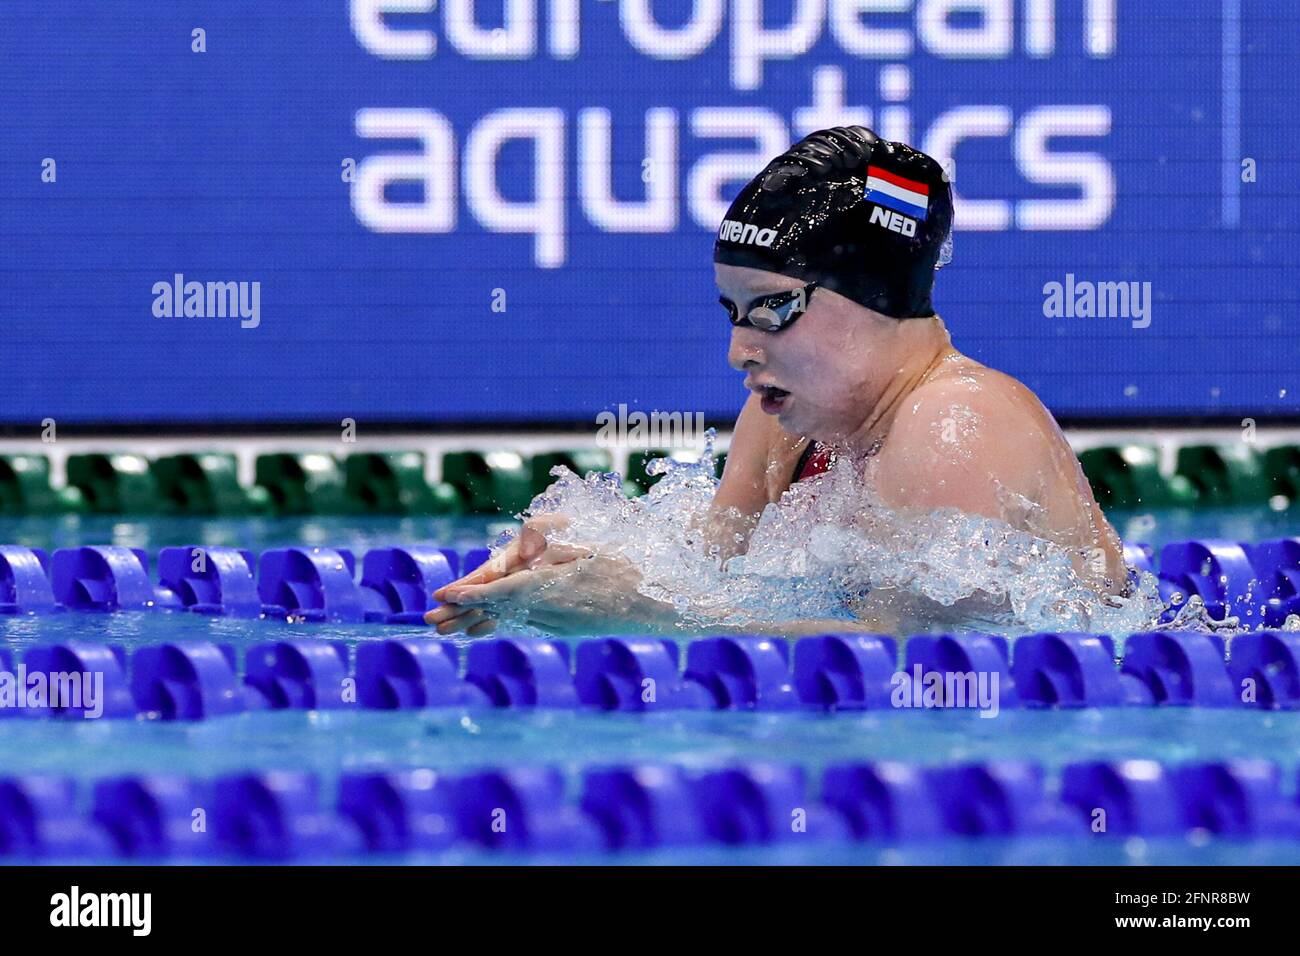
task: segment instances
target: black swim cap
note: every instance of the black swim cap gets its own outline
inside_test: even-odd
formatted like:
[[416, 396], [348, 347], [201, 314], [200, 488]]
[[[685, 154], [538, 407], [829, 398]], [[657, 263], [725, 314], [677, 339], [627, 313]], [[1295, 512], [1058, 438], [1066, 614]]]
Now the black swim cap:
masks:
[[884, 141], [862, 126], [828, 128], [808, 135], [771, 163], [737, 195], [720, 227], [714, 249], [714, 262], [766, 270], [821, 284], [873, 310], [897, 318], [933, 316], [931, 298], [935, 269], [950, 259], [953, 206], [950, 186], [938, 161], [902, 143]]

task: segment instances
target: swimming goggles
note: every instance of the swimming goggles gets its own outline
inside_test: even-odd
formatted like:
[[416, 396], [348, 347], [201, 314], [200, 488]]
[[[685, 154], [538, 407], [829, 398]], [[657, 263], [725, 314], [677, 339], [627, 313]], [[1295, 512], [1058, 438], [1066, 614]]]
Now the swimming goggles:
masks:
[[819, 286], [818, 280], [795, 289], [767, 295], [754, 300], [746, 316], [739, 316], [735, 304], [721, 295], [718, 300], [727, 310], [731, 322], [735, 327], [750, 326], [766, 332], [777, 332], [790, 326], [807, 311], [812, 292]]

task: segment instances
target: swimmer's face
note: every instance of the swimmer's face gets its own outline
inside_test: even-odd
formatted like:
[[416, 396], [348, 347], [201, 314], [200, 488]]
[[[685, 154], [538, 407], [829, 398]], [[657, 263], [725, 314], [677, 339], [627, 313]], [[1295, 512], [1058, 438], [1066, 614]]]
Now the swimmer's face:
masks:
[[[746, 373], [745, 386], [760, 394], [764, 412], [777, 416], [786, 432], [828, 440], [854, 433], [861, 425], [865, 414], [878, 402], [898, 366], [894, 333], [899, 320], [879, 315], [832, 291], [819, 287], [809, 297], [806, 311], [793, 325], [773, 333], [746, 326], [733, 327], [728, 357], [731, 367]], [[802, 280], [762, 270], [715, 263], [715, 279], [720, 295], [730, 300], [741, 314], [747, 313], [755, 299], [777, 292], [791, 291], [805, 285]]]

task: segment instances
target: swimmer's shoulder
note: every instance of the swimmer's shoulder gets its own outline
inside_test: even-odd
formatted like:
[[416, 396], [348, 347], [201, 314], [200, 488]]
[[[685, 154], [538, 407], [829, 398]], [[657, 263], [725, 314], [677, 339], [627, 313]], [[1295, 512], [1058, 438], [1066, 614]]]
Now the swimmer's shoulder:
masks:
[[997, 441], [999, 436], [1008, 434], [1022, 442], [1026, 436], [1024, 429], [1038, 430], [1046, 426], [1055, 429], [1055, 422], [1032, 390], [1010, 375], [984, 365], [954, 351], [910, 395], [891, 428], [891, 435], [918, 430], [948, 432], [964, 430], [985, 440]]
[[1002, 486], [1018, 491], [1034, 485], [1036, 475], [1055, 455], [1056, 440], [1043, 431], [1056, 426], [1029, 388], [1007, 375], [956, 353], [943, 361], [903, 402], [891, 425], [876, 466], [880, 485], [887, 499], [911, 500], [936, 506], [949, 503], [977, 513], [997, 514], [992, 479]]

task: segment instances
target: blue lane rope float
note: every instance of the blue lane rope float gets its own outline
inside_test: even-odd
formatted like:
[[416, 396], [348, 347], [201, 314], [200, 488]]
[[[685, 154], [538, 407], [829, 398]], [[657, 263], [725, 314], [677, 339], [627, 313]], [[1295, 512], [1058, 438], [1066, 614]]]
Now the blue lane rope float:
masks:
[[[643, 710], [684, 708], [777, 710], [797, 707], [848, 710], [909, 706], [974, 706], [962, 682], [971, 674], [995, 680], [999, 708], [1161, 705], [1300, 708], [1297, 632], [1261, 630], [1235, 636], [1229, 662], [1223, 640], [1210, 634], [1158, 631], [1129, 637], [1122, 665], [1116, 666], [1116, 642], [1104, 634], [1033, 634], [1015, 640], [979, 634], [917, 636], [908, 640], [901, 672], [897, 638], [883, 635], [823, 635], [790, 642], [766, 637], [701, 637], [684, 647], [663, 638], [602, 638], [581, 642], [572, 656], [566, 642], [507, 637], [473, 643], [464, 655], [454, 644], [432, 640], [360, 642], [353, 661], [346, 644], [299, 639], [263, 642], [245, 650], [242, 666], [232, 646], [193, 641], [127, 649], [75, 641], [29, 649], [20, 662], [29, 674], [77, 674], [103, 679], [103, 715], [197, 719], [252, 709], [360, 707], [371, 709], [479, 705]], [[463, 553], [434, 546], [371, 549], [360, 562], [346, 549], [291, 547], [254, 554], [234, 548], [162, 548], [156, 586], [151, 580], [145, 551], [116, 546], [85, 546], [46, 553], [18, 546], [0, 546], [0, 613], [38, 615], [65, 611], [159, 611], [356, 623], [409, 623], [421, 619], [435, 589], [485, 561], [486, 548]], [[1300, 538], [1249, 545], [1198, 541], [1169, 544], [1160, 554], [1161, 589], [1200, 595], [1210, 609], [1278, 623], [1300, 608]], [[84, 715], [85, 701], [43, 705], [26, 701], [26, 714]], [[18, 705], [0, 693], [0, 716], [12, 715]], [[0, 664], [8, 671], [16, 664], [12, 651], [3, 648]]]
[[0, 858], [243, 859], [282, 860], [468, 850], [572, 854], [703, 846], [838, 845], [917, 845], [954, 838], [1053, 838], [1077, 841], [1123, 841], [1131, 837], [1184, 837], [1196, 832], [1225, 838], [1300, 840], [1300, 804], [1283, 790], [1284, 771], [1273, 762], [1243, 759], [1170, 765], [1143, 759], [1067, 763], [1054, 781], [1040, 764], [1011, 759], [937, 767], [885, 761], [834, 764], [814, 776], [798, 765], [758, 762], [701, 768], [658, 764], [584, 767], [572, 775], [552, 766], [490, 768], [450, 774], [423, 767], [352, 771], [330, 780], [305, 771], [254, 770], [201, 779], [171, 774], [124, 775], [85, 782], [39, 774], [0, 776]]
[[432, 592], [481, 565], [489, 556], [486, 547], [462, 552], [430, 546], [373, 549], [365, 554], [357, 581], [356, 558], [350, 550], [313, 547], [272, 548], [257, 556], [244, 549], [198, 546], [162, 548], [158, 558], [158, 583], [151, 582], [146, 551], [118, 546], [87, 546], [56, 550], [51, 561], [43, 550], [0, 545], [0, 614], [44, 614], [64, 610], [103, 612], [165, 610], [228, 617], [293, 616], [302, 620], [403, 624], [418, 623], [433, 606]]
[[[1091, 634], [1032, 634], [1010, 643], [1004, 638], [979, 634], [920, 635], [907, 642], [901, 668], [894, 638], [861, 634], [808, 636], [794, 642], [791, 666], [787, 640], [762, 636], [703, 637], [688, 643], [683, 671], [661, 638], [596, 637], [579, 642], [574, 652], [565, 642], [528, 637], [481, 638], [463, 647], [451, 641], [420, 638], [346, 641], [305, 638], [234, 645], [203, 641], [180, 641], [123, 648], [84, 640], [32, 645], [20, 653], [0, 645], [0, 717], [30, 716], [197, 720], [249, 711], [343, 709], [390, 710], [441, 707], [551, 708], [641, 712], [689, 709], [779, 711], [794, 710], [988, 709], [1182, 706], [1300, 710], [1300, 632], [1267, 631], [1238, 634], [1226, 659], [1224, 639], [1212, 634], [1153, 632], [1131, 635], [1118, 662], [1111, 637]], [[39, 677], [40, 695], [28, 686]]]
[[[435, 606], [431, 593], [482, 564], [490, 553], [484, 548], [461, 552], [428, 544], [368, 550], [359, 567], [352, 550], [317, 547], [275, 548], [256, 555], [245, 549], [195, 546], [162, 548], [158, 558], [158, 583], [151, 581], [147, 552], [119, 546], [86, 546], [57, 550], [51, 560], [42, 550], [0, 544], [0, 614], [45, 614], [65, 609], [85, 611], [163, 610], [235, 617], [292, 616], [301, 620], [413, 624]], [[1192, 596], [1199, 597], [1213, 620], [1233, 615], [1249, 626], [1280, 628], [1291, 614], [1300, 614], [1300, 537], [1249, 544], [1210, 540], [1165, 544], [1156, 563], [1151, 548], [1138, 544], [1125, 545], [1125, 560], [1138, 569], [1157, 573], [1160, 594], [1170, 605], [1162, 620], [1172, 620]]]

